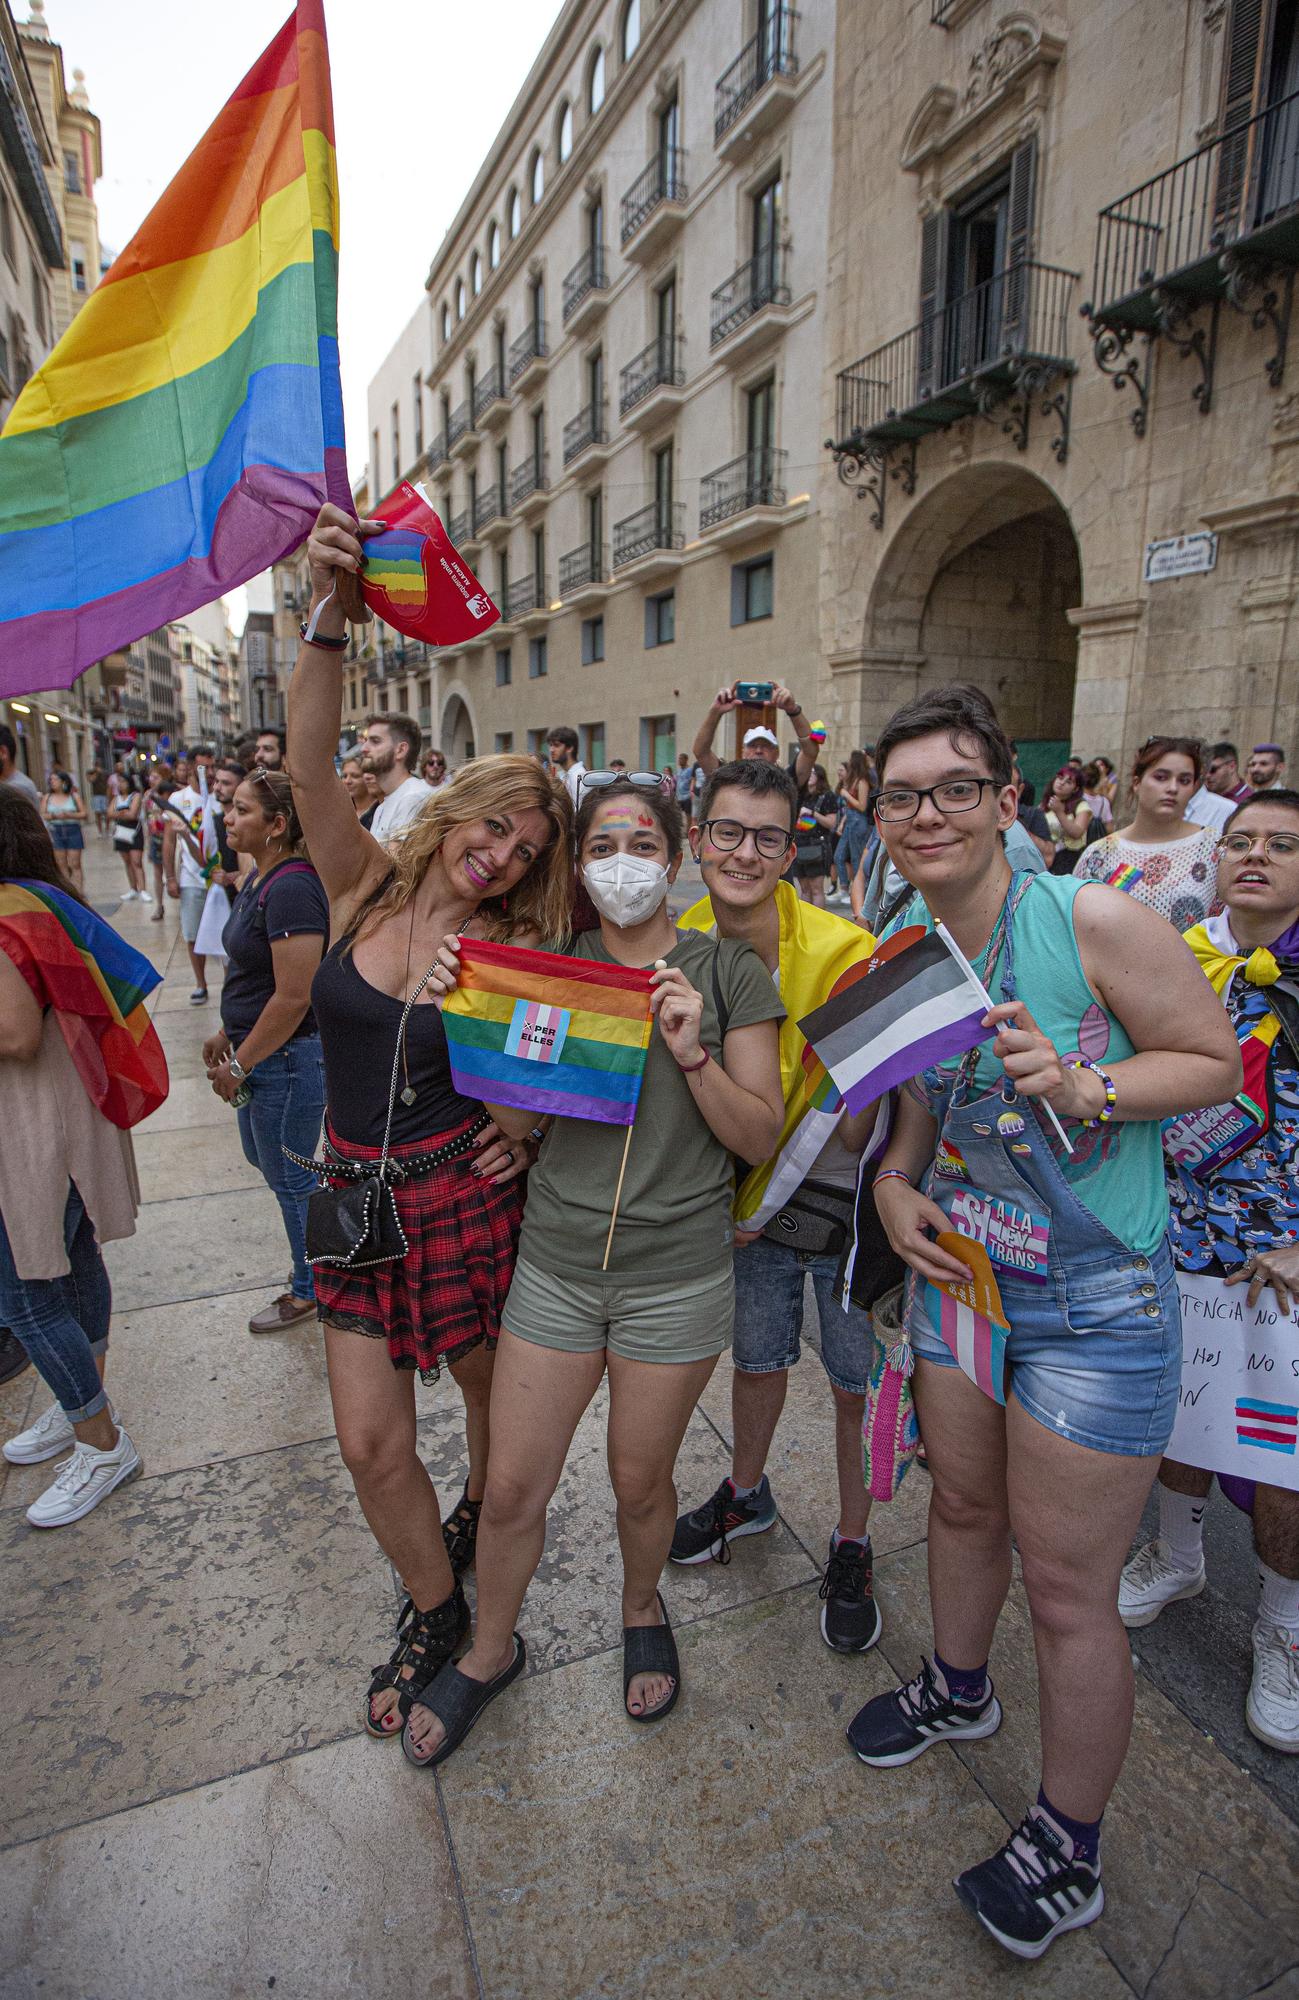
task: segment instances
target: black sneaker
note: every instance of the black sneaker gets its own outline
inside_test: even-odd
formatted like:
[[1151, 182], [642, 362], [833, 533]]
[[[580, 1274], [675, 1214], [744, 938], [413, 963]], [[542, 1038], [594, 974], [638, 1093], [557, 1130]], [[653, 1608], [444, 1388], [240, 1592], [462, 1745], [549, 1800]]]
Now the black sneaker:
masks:
[[907, 1764], [936, 1742], [947, 1740], [977, 1740], [994, 1734], [1003, 1716], [989, 1679], [985, 1701], [976, 1705], [961, 1704], [939, 1691], [932, 1663], [926, 1658], [914, 1680], [895, 1691], [873, 1698], [854, 1718], [845, 1733], [861, 1761], [880, 1768]]
[[692, 1565], [712, 1559], [724, 1564], [730, 1561], [729, 1543], [735, 1539], [768, 1531], [777, 1521], [777, 1512], [768, 1479], [764, 1475], [757, 1490], [747, 1499], [737, 1500], [733, 1481], [728, 1476], [704, 1505], [679, 1517], [670, 1552], [670, 1559], [677, 1564]]
[[1030, 1809], [1014, 1833], [994, 1856], [961, 1874], [953, 1883], [959, 1899], [998, 1943], [1016, 1956], [1037, 1960], [1060, 1933], [1092, 1924], [1104, 1909], [1104, 1895], [1098, 1868], [1073, 1860], [1073, 1843], [1036, 1807]]
[[822, 1636], [829, 1647], [842, 1652], [860, 1653], [875, 1645], [882, 1632], [882, 1618], [873, 1596], [873, 1561], [870, 1543], [842, 1540], [837, 1546], [832, 1542], [819, 1594], [822, 1601], [820, 1623]]

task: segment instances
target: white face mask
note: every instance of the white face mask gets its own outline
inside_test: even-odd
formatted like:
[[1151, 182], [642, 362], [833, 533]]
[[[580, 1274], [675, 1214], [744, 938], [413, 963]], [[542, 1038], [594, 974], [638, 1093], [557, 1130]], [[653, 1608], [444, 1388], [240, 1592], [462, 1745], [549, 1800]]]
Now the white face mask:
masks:
[[597, 912], [622, 929], [645, 920], [658, 908], [668, 894], [667, 870], [655, 861], [625, 853], [617, 853], [584, 866], [581, 874]]

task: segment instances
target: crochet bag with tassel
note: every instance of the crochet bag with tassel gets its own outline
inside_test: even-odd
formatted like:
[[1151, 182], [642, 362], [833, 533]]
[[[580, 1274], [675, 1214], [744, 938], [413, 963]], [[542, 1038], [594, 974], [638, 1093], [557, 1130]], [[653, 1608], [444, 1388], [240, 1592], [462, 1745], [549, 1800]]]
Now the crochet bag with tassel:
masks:
[[910, 1380], [914, 1359], [902, 1319], [903, 1286], [899, 1285], [878, 1300], [872, 1310], [875, 1345], [867, 1386], [863, 1426], [863, 1467], [866, 1490], [872, 1499], [886, 1501], [895, 1497], [919, 1447], [919, 1434]]

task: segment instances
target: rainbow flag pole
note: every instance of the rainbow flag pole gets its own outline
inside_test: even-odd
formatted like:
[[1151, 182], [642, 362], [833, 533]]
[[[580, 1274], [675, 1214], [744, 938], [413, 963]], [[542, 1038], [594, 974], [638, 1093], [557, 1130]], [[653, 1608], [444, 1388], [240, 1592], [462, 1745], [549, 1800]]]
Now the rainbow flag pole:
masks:
[[297, 0], [295, 11], [237, 89], [15, 404], [0, 438], [0, 694], [67, 686], [104, 655], [216, 598], [298, 547], [326, 498], [352, 511], [346, 470], [337, 332], [338, 196], [323, 0]]

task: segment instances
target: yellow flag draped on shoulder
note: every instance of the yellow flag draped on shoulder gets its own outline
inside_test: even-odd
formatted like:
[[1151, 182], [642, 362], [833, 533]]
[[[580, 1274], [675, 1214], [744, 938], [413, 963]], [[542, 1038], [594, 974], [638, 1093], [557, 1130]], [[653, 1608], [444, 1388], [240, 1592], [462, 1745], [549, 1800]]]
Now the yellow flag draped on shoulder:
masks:
[[[797, 1022], [826, 1001], [846, 974], [869, 958], [877, 942], [871, 934], [833, 913], [803, 901], [790, 884], [781, 880], [776, 889], [780, 926], [778, 982], [786, 1017], [780, 1028], [779, 1043], [785, 1118], [776, 1154], [749, 1172], [738, 1187], [734, 1205], [734, 1219], [748, 1229], [761, 1228], [801, 1185], [841, 1117], [843, 1102], [826, 1070], [799, 1030]], [[704, 897], [679, 918], [679, 928], [715, 932], [715, 921], [710, 898]]]

